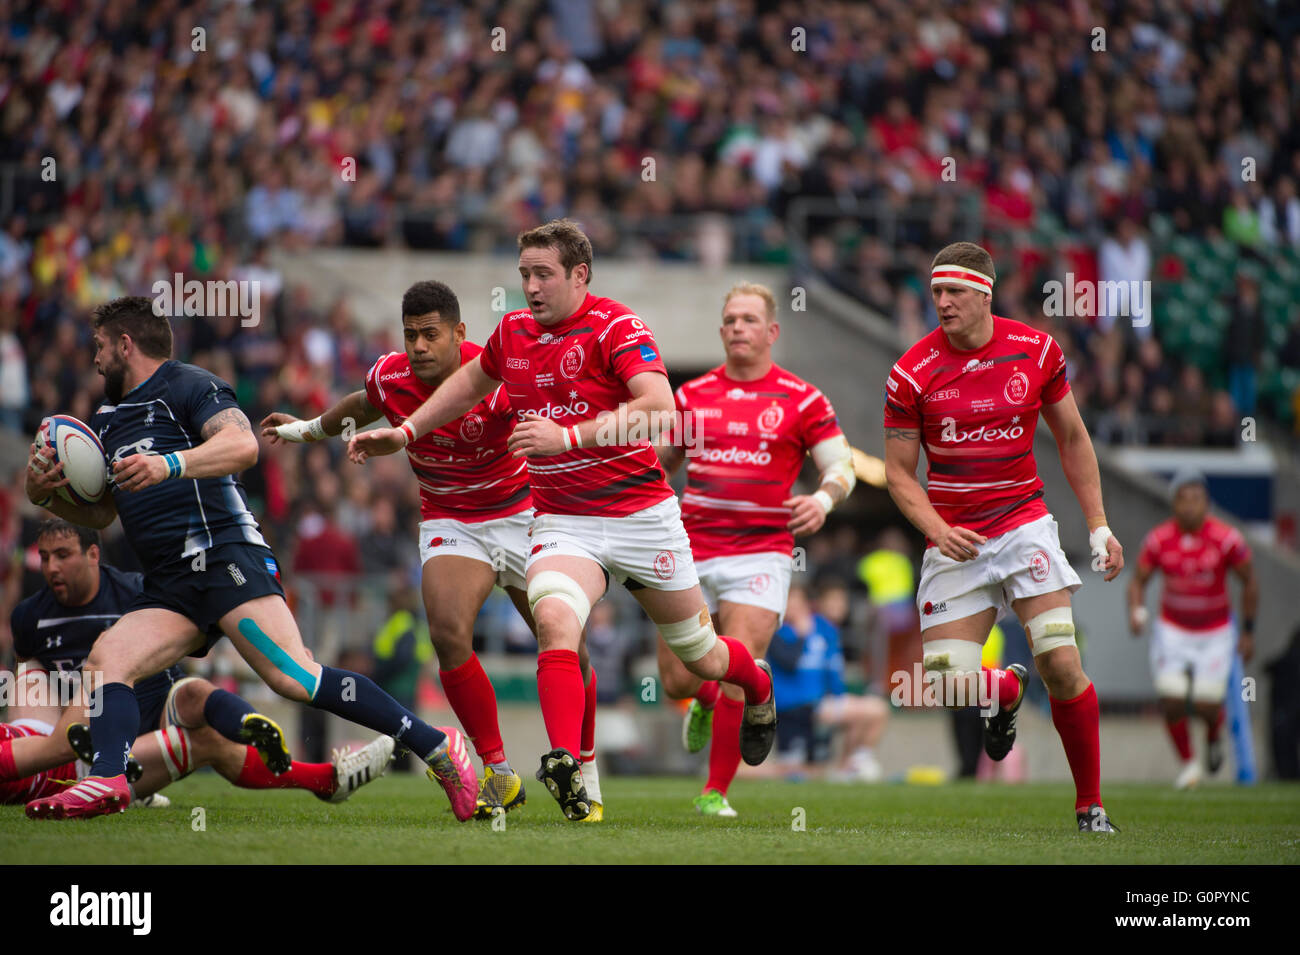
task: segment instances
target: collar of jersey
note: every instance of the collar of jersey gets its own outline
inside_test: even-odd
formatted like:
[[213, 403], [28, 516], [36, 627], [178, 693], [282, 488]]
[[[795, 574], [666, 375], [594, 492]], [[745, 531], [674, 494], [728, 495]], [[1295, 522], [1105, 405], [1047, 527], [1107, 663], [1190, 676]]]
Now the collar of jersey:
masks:
[[943, 347], [952, 355], [967, 359], [978, 357], [982, 353], [998, 342], [998, 325], [1001, 320], [999, 316], [993, 315], [993, 335], [985, 345], [973, 350], [962, 350], [954, 347], [940, 327], [939, 331]]
[[553, 335], [565, 333], [590, 310], [598, 300], [592, 293], [588, 292], [585, 299], [579, 307], [572, 315], [560, 322], [552, 325], [543, 325], [529, 312], [529, 319], [538, 330], [538, 335], [549, 333]]
[[175, 359], [168, 359], [161, 364], [150, 376], [121, 397], [123, 402], [127, 397], [143, 387], [167, 365], [171, 363]]

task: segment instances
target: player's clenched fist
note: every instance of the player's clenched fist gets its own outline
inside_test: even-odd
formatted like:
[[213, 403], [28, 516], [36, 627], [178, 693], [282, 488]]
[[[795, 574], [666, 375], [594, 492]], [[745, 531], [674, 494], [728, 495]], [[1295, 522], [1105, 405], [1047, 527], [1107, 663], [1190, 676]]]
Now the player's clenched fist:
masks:
[[549, 419], [532, 413], [526, 413], [515, 427], [506, 444], [514, 457], [550, 456], [569, 450], [564, 439], [564, 429]]
[[978, 556], [978, 546], [987, 542], [987, 538], [967, 528], [948, 526], [939, 536], [934, 539], [935, 544], [943, 555], [960, 562], [972, 559]]
[[794, 535], [799, 536], [814, 533], [822, 527], [825, 521], [826, 511], [817, 498], [811, 495], [799, 495], [786, 499], [782, 505], [791, 508], [791, 517], [786, 526]]
[[400, 428], [375, 428], [355, 435], [348, 443], [348, 456], [356, 464], [364, 463], [367, 457], [391, 454], [403, 449], [407, 443], [407, 434]]
[[132, 454], [113, 464], [113, 479], [119, 489], [130, 492], [138, 491], [160, 483], [168, 477], [169, 469], [165, 457], [158, 454]]

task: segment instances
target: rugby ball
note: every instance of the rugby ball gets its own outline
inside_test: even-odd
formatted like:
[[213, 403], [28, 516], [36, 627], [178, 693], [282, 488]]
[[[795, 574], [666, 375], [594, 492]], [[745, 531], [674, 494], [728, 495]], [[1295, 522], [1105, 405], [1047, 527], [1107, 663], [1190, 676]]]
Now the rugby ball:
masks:
[[70, 483], [57, 489], [57, 494], [70, 504], [89, 505], [102, 499], [106, 488], [108, 473], [108, 464], [103, 447], [97, 436], [86, 424], [69, 415], [55, 415], [43, 419], [34, 442], [38, 451], [49, 445], [54, 448], [56, 461], [63, 463], [63, 473]]

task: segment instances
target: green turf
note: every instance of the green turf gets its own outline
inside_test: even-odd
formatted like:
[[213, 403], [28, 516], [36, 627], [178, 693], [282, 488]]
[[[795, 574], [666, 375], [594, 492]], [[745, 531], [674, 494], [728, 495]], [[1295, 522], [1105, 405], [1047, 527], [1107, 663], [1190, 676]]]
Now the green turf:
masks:
[[[302, 792], [258, 792], [234, 788], [206, 772], [168, 789], [173, 806], [84, 821], [39, 823], [25, 818], [21, 807], [0, 807], [0, 863], [349, 863], [532, 862], [663, 863], [720, 862], [935, 863], [1300, 863], [1300, 787], [1274, 784], [1247, 789], [1221, 785], [1183, 794], [1164, 786], [1119, 785], [1107, 787], [1107, 806], [1123, 832], [1114, 836], [1082, 835], [1074, 831], [1071, 789], [1065, 785], [985, 786], [958, 784], [937, 787], [741, 781], [732, 788], [731, 801], [742, 815], [734, 820], [703, 819], [691, 809], [695, 779], [615, 778], [603, 779], [608, 821], [592, 825], [568, 823], [540, 784], [530, 783], [528, 805], [508, 815], [503, 832], [484, 822], [456, 823], [439, 791], [421, 776], [388, 776], [342, 805], [329, 806]], [[206, 831], [193, 831], [193, 808], [205, 809]], [[804, 810], [805, 831], [794, 831], [798, 808]]]

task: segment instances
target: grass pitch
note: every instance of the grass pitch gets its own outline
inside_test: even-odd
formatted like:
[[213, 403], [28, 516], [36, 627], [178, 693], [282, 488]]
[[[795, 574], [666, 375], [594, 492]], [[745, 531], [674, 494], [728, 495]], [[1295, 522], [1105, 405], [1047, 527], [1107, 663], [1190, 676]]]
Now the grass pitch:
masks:
[[559, 862], [620, 863], [1290, 863], [1300, 862], [1300, 787], [1272, 784], [1249, 788], [1215, 786], [1184, 794], [1160, 785], [1115, 785], [1105, 787], [1106, 806], [1123, 833], [1106, 837], [1077, 834], [1071, 813], [1072, 789], [1062, 784], [1020, 785], [872, 786], [742, 780], [733, 787], [730, 799], [741, 815], [735, 820], [704, 819], [690, 806], [700, 781], [689, 778], [609, 778], [603, 781], [607, 817], [603, 824], [569, 824], [541, 784], [528, 780], [528, 805], [509, 814], [501, 831], [486, 822], [456, 823], [440, 790], [421, 776], [390, 775], [363, 789], [348, 802], [334, 807], [298, 791], [253, 791], [234, 788], [212, 773], [201, 773], [166, 790], [173, 806], [84, 821], [38, 822], [26, 819], [21, 807], [0, 807], [0, 863], [112, 864], [555, 863]]

